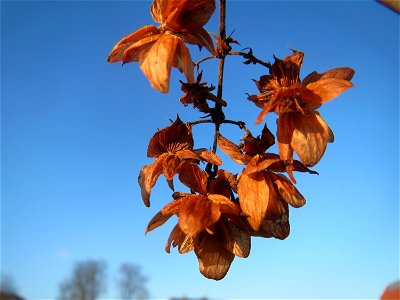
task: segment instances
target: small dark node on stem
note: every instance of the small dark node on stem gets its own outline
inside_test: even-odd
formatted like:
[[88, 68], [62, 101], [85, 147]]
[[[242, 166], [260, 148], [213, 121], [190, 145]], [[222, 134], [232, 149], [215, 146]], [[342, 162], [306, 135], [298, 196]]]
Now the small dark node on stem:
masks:
[[220, 59], [225, 57], [231, 53], [232, 48], [231, 44], [239, 44], [239, 42], [235, 39], [231, 37], [230, 36], [226, 38], [222, 38], [215, 35], [213, 36], [215, 37], [217, 44], [216, 53], [216, 57]]
[[225, 119], [225, 116], [220, 105], [216, 105], [213, 109], [212, 107], [211, 110], [210, 114], [212, 122], [219, 126], [219, 125], [223, 123]]
[[218, 168], [219, 167], [211, 163], [207, 163], [207, 166], [206, 164], [205, 170], [209, 176], [210, 181], [211, 180], [215, 178], [217, 174]]

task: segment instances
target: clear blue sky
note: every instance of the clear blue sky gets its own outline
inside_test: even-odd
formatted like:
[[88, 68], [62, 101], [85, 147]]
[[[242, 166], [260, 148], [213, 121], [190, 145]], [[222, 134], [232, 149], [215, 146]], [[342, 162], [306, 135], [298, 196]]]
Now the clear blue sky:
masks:
[[[219, 283], [200, 276], [195, 254], [164, 253], [164, 246], [175, 219], [144, 237], [145, 227], [154, 214], [170, 199], [170, 192], [162, 177], [152, 191], [152, 208], [146, 208], [142, 203], [137, 178], [140, 167], [153, 161], [146, 157], [147, 143], [157, 128], [165, 127], [179, 113], [184, 122], [196, 120], [201, 114], [188, 107], [183, 107], [178, 100], [182, 95], [177, 81], [185, 79], [176, 69], [172, 73], [170, 94], [166, 95], [153, 91], [136, 64], [107, 64], [106, 59], [113, 46], [120, 38], [144, 25], [154, 24], [149, 12], [150, 1], [44, 1], [1, 1], [1, 271], [13, 276], [21, 295], [29, 299], [55, 298], [59, 283], [69, 276], [75, 262], [88, 259], [102, 259], [108, 263], [109, 288], [104, 298], [118, 297], [113, 284], [116, 271], [122, 262], [141, 264], [152, 298], [165, 298], [177, 296], [223, 298], [378, 298], [386, 285], [399, 278], [399, 16], [380, 4], [370, 1], [259, 1], [227, 2], [227, 34], [235, 29], [234, 37], [242, 44], [237, 49], [251, 46], [259, 58], [272, 61], [274, 54], [281, 58], [291, 53], [289, 47], [305, 52], [301, 78], [314, 70], [322, 72], [335, 67], [349, 66], [355, 69], [354, 87], [321, 108], [320, 112], [335, 133], [335, 142], [329, 145], [325, 156], [315, 168], [321, 175], [297, 175], [299, 189], [308, 201], [304, 207], [291, 210], [291, 234], [285, 241], [253, 238], [251, 255], [246, 259], [235, 259], [227, 276]], [[250, 79], [257, 79], [267, 71], [263, 68], [243, 65], [239, 57], [228, 57], [223, 95], [230, 105], [226, 111], [227, 118], [245, 121], [256, 135], [263, 127], [254, 125], [259, 109], [246, 99], [246, 93], [257, 93], [256, 87]], [[194, 132], [198, 147], [211, 147], [210, 127], [200, 125]], [[216, 85], [215, 62], [205, 62], [203, 79]], [[236, 139], [243, 133], [229, 125], [222, 127], [222, 134]], [[217, 33], [216, 14], [207, 25], [207, 30]], [[226, 169], [238, 172], [241, 166], [227, 162]], [[275, 115], [265, 118], [274, 129]], [[198, 58], [208, 54], [204, 52], [192, 56]]]

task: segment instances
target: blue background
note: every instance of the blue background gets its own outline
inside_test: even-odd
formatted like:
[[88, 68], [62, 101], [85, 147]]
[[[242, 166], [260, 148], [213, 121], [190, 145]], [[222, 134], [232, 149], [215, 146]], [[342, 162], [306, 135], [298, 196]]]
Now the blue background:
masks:
[[[171, 254], [164, 253], [164, 246], [176, 219], [145, 236], [144, 231], [148, 222], [161, 207], [171, 200], [170, 191], [162, 176], [153, 190], [150, 209], [143, 206], [137, 181], [139, 169], [153, 160], [146, 158], [148, 141], [158, 128], [165, 128], [178, 112], [183, 121], [199, 120], [200, 113], [182, 105], [178, 100], [182, 95], [178, 81], [185, 79], [176, 69], [172, 71], [170, 94], [164, 95], [152, 89], [136, 63], [124, 65], [106, 63], [109, 52], [119, 39], [145, 25], [155, 24], [149, 13], [150, 1], [1, 1], [1, 271], [13, 277], [21, 295], [31, 300], [57, 297], [59, 283], [69, 276], [76, 261], [100, 258], [108, 263], [109, 287], [103, 297], [116, 298], [118, 294], [113, 280], [120, 264], [126, 262], [138, 263], [149, 280], [147, 286], [153, 298], [188, 297], [234, 298], [378, 298], [386, 285], [399, 278], [399, 16], [379, 3], [370, 1], [227, 1], [227, 31], [241, 43], [235, 50], [251, 47], [258, 58], [273, 62], [273, 54], [281, 58], [291, 53], [289, 47], [305, 52], [301, 78], [315, 70], [321, 72], [337, 67], [348, 66], [355, 69], [354, 87], [318, 110], [335, 133], [335, 142], [329, 145], [321, 162], [314, 168], [320, 175], [296, 174], [298, 188], [307, 199], [307, 204], [299, 209], [291, 209], [291, 235], [285, 240], [253, 238], [249, 259], [236, 258], [227, 276], [219, 282], [206, 279], [199, 273], [197, 259], [193, 253], [181, 255], [174, 248]], [[240, 57], [227, 57], [223, 97], [228, 103], [226, 118], [244, 121], [256, 136], [263, 127], [254, 125], [259, 109], [246, 99], [246, 94], [258, 93], [252, 80], [268, 72], [264, 67], [243, 65]], [[212, 125], [199, 125], [194, 128], [195, 146], [209, 148], [212, 144]], [[217, 85], [216, 60], [202, 63], [204, 81]], [[222, 134], [237, 142], [243, 132], [231, 125], [221, 127]], [[234, 173], [242, 169], [218, 151], [225, 162], [223, 167]], [[217, 10], [205, 29], [218, 33]], [[194, 61], [208, 54], [205, 49], [199, 53], [197, 47], [189, 45]], [[274, 132], [276, 115], [270, 114], [265, 120]]]

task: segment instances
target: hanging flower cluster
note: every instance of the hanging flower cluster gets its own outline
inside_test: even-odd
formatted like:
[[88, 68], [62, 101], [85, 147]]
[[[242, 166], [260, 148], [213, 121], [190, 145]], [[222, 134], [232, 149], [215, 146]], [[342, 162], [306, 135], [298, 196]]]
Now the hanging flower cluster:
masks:
[[[290, 234], [289, 207], [299, 208], [307, 202], [295, 186], [296, 182], [294, 172], [318, 173], [308, 168], [316, 165], [323, 156], [328, 143], [333, 141], [333, 132], [316, 110], [324, 103], [339, 95], [353, 85], [350, 81], [354, 74], [353, 69], [345, 67], [333, 69], [323, 73], [313, 72], [300, 81], [300, 70], [304, 54], [294, 50], [292, 54], [282, 59], [275, 58], [274, 64], [264, 62], [255, 57], [251, 49], [247, 52], [233, 52], [230, 44], [238, 42], [231, 37], [226, 37], [223, 29], [218, 37], [214, 34], [217, 52], [210, 35], [203, 27], [207, 23], [215, 9], [215, 0], [153, 0], [150, 11], [153, 18], [160, 26], [146, 26], [125, 37], [114, 46], [108, 58], [109, 62], [137, 62], [153, 88], [164, 93], [168, 92], [171, 68], [178, 68], [186, 76], [186, 82], [181, 82], [181, 88], [184, 93], [179, 101], [186, 106], [190, 104], [204, 114], [201, 120], [185, 123], [178, 117], [168, 126], [156, 132], [149, 142], [147, 156], [156, 160], [141, 169], [138, 179], [144, 204], [149, 207], [151, 191], [160, 175], [164, 176], [172, 192], [172, 198], [151, 220], [146, 229], [146, 233], [164, 224], [174, 215], [178, 220], [167, 240], [165, 251], [169, 253], [172, 247], [176, 247], [181, 254], [194, 251], [198, 259], [200, 272], [207, 278], [219, 280], [226, 275], [235, 256], [243, 258], [249, 257], [252, 237], [285, 239]], [[260, 93], [247, 98], [262, 109], [255, 123], [262, 123], [267, 113], [272, 112], [277, 113], [277, 145], [279, 154], [269, 151], [275, 143], [275, 135], [264, 125], [260, 135], [254, 136], [242, 121], [226, 120], [223, 108], [229, 103], [222, 99], [223, 65], [226, 56], [239, 55], [245, 59], [244, 64], [260, 64], [269, 68], [269, 74], [261, 76], [255, 83]], [[217, 93], [214, 86], [202, 81], [202, 71], [194, 81], [194, 67], [212, 57], [220, 62]], [[212, 151], [205, 148], [194, 148], [193, 126], [205, 123], [213, 123], [215, 127]], [[239, 144], [225, 138], [219, 131], [222, 124], [233, 124], [246, 131]], [[185, 43], [196, 44], [207, 49], [212, 55], [194, 64]], [[243, 166], [241, 174], [234, 174], [222, 168], [223, 162], [216, 153], [218, 148], [235, 162]], [[220, 0], [220, 29], [225, 27], [224, 13], [225, 0]], [[175, 191], [174, 181], [176, 177], [187, 191]], [[293, 158], [296, 152], [299, 160]]]

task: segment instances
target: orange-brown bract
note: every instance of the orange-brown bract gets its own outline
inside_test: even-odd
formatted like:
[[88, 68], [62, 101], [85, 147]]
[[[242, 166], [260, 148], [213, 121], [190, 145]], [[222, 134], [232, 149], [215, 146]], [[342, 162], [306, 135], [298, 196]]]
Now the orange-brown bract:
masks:
[[[267, 149], [274, 144], [273, 134], [265, 126], [260, 137], [255, 138], [250, 135], [246, 135], [243, 139], [244, 144], [240, 147], [223, 137], [219, 137], [218, 142], [221, 149], [235, 161], [246, 166], [243, 170], [239, 178], [237, 190], [240, 206], [242, 210], [247, 217], [247, 221], [251, 229], [259, 235], [264, 236], [271, 236], [269, 232], [262, 233], [266, 221], [287, 219], [287, 227], [289, 226], [288, 219], [288, 204], [294, 207], [300, 207], [305, 204], [305, 199], [289, 180], [284, 175], [275, 173], [286, 171], [285, 163], [280, 159], [279, 155], [265, 152]], [[290, 171], [306, 171], [314, 173], [299, 162], [291, 165]]]
[[186, 83], [180, 82], [182, 83], [181, 90], [186, 93], [180, 98], [180, 102], [186, 106], [192, 103], [194, 108], [198, 108], [200, 112], [209, 113], [213, 110], [208, 106], [207, 100], [211, 100], [218, 104], [222, 106], [227, 106], [226, 102], [218, 97], [211, 93], [215, 88], [214, 86], [209, 86], [211, 87], [206, 86], [207, 82], [201, 82], [202, 74], [202, 70], [197, 77], [196, 82], [192, 83]]
[[277, 128], [278, 149], [282, 160], [290, 163], [293, 159], [293, 150], [297, 153], [301, 161], [307, 166], [313, 166], [318, 163], [325, 151], [328, 142], [333, 142], [333, 132], [316, 110], [324, 103], [329, 101], [354, 85], [350, 81], [354, 74], [354, 70], [348, 67], [336, 68], [320, 74], [314, 71], [300, 81], [300, 70], [303, 59], [304, 53], [293, 50], [293, 54], [286, 57], [282, 60], [275, 57], [275, 62], [270, 68], [270, 74], [262, 76], [259, 81], [255, 81], [261, 94], [252, 95], [247, 98], [262, 109], [255, 123], [261, 123], [267, 113], [273, 111], [278, 115]]
[[173, 178], [175, 174], [180, 172], [181, 166], [187, 163], [192, 162], [206, 161], [216, 165], [220, 165], [221, 161], [219, 157], [210, 151], [205, 149], [193, 149], [193, 140], [191, 127], [184, 124], [178, 117], [176, 121], [169, 126], [158, 131], [151, 139], [148, 147], [147, 156], [156, 158], [156, 161], [143, 167], [140, 172], [138, 179], [139, 184], [141, 188], [141, 193], [143, 201], [146, 206], [150, 206], [150, 193], [152, 188], [155, 184], [159, 176], [163, 173], [172, 190], [174, 189], [173, 184]]
[[210, 180], [206, 172], [202, 171], [197, 165], [188, 163], [182, 166], [179, 176], [180, 181], [191, 189], [192, 194], [182, 193], [174, 193], [174, 200], [163, 207], [161, 211], [154, 216], [147, 227], [146, 232], [150, 231], [165, 223], [174, 214], [178, 216], [178, 223], [171, 233], [166, 246], [166, 251], [170, 253], [170, 246], [178, 246], [179, 253], [185, 253], [194, 249], [199, 262], [200, 272], [207, 278], [218, 280], [225, 276], [235, 256], [248, 257], [250, 250], [250, 236], [246, 226], [242, 219], [240, 206], [230, 199], [232, 188], [230, 179], [233, 175], [226, 171], [218, 170], [216, 178]]
[[114, 47], [108, 57], [108, 63], [122, 61], [123, 63], [134, 62], [138, 62], [142, 71], [149, 81], [153, 88], [164, 93], [168, 93], [171, 67], [177, 68], [186, 75], [187, 82], [194, 83], [194, 65], [189, 50], [184, 43], [195, 44], [201, 47], [204, 47], [214, 55], [215, 50], [211, 37], [203, 27], [208, 21], [215, 9], [215, 0], [153, 0], [151, 8], [151, 15], [156, 22], [161, 23], [159, 27], [151, 25], [145, 26], [121, 39]]

